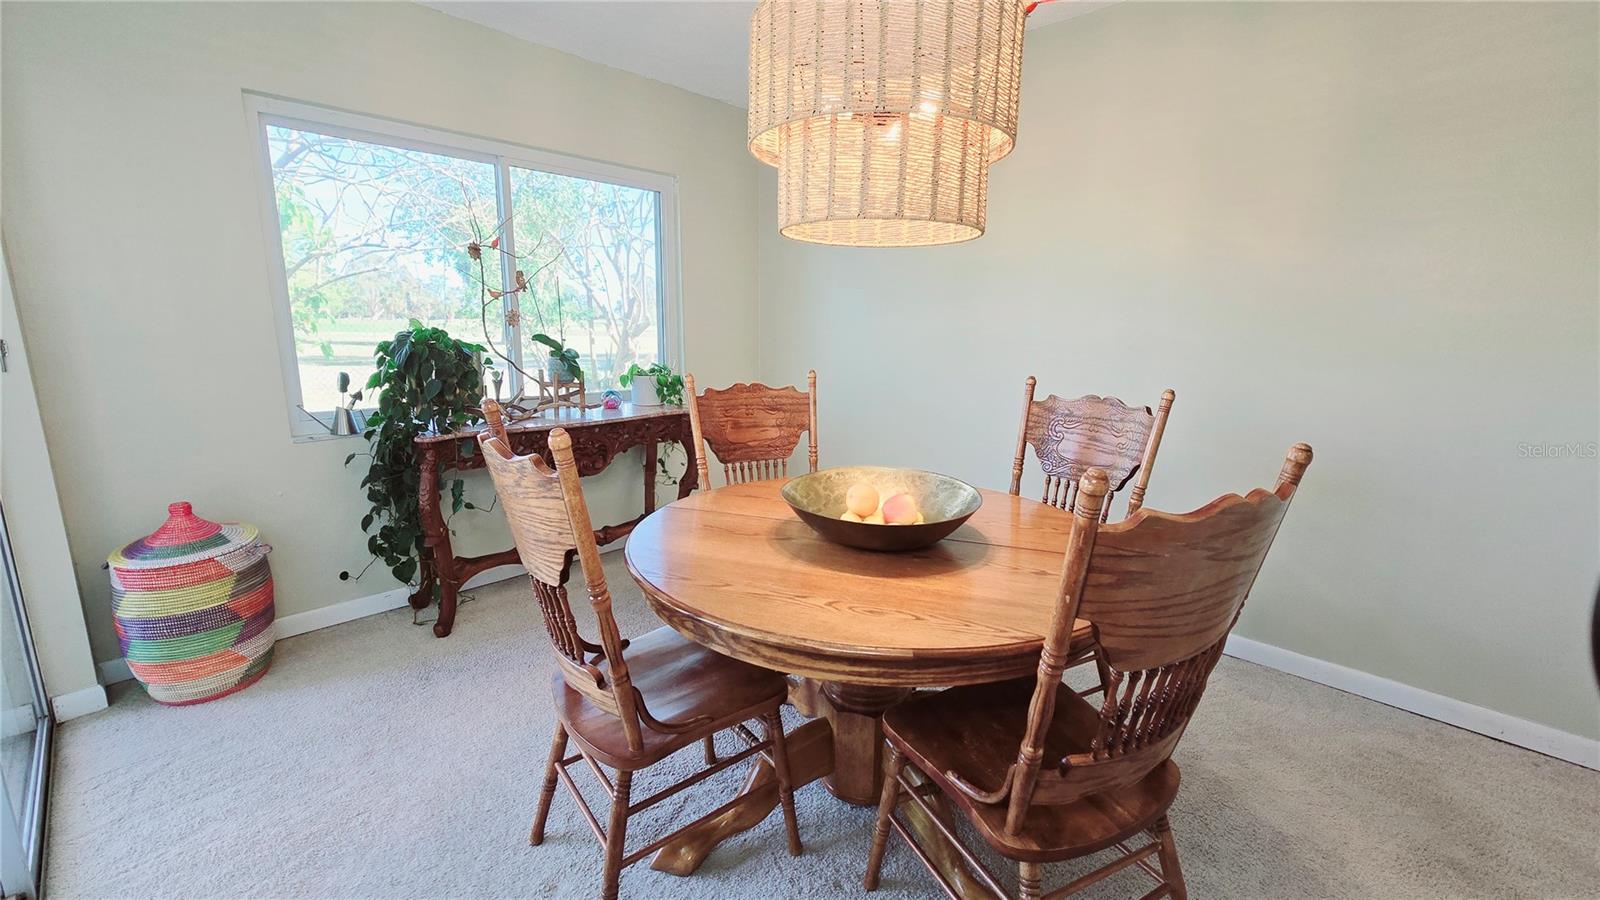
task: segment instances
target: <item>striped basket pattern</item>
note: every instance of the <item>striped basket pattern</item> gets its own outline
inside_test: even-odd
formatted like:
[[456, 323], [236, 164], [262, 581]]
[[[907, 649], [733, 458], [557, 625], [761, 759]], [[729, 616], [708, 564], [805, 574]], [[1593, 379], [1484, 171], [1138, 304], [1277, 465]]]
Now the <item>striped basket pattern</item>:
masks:
[[118, 550], [109, 557], [115, 629], [131, 672], [155, 701], [172, 706], [210, 701], [245, 688], [265, 673], [273, 656], [274, 589], [267, 558], [270, 549], [252, 525], [212, 522], [196, 516], [187, 501], [169, 505], [169, 518], [157, 531]]

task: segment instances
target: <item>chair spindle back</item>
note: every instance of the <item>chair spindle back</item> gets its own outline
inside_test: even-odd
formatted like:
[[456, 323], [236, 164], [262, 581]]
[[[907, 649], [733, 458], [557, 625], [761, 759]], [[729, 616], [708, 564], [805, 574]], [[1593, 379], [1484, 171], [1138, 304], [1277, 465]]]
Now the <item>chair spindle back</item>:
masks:
[[[1041, 659], [1026, 732], [1011, 770], [1007, 829], [1019, 830], [1030, 804], [1057, 805], [1138, 780], [1170, 756], [1191, 717], [1312, 456], [1311, 447], [1302, 443], [1290, 448], [1273, 492], [1257, 488], [1244, 497], [1230, 493], [1189, 514], [1173, 514], [1145, 509], [1116, 524], [1102, 526], [1099, 519], [1111, 482], [1102, 468], [1092, 468], [1081, 478], [1056, 609]], [[1096, 644], [1109, 670], [1096, 734], [1088, 751], [1071, 753], [1043, 768], [1043, 741], [1051, 721], [1074, 622], [1081, 617], [1093, 624]]]
[[816, 372], [808, 372], [806, 393], [791, 386], [775, 388], [759, 383], [738, 383], [724, 389], [708, 389], [697, 395], [693, 374], [685, 374], [685, 384], [697, 454], [697, 471], [701, 488], [710, 488], [708, 445], [723, 466], [726, 485], [787, 476], [788, 461], [797, 446], [802, 432], [808, 436], [809, 471], [818, 470]]
[[[512, 451], [499, 403], [485, 399], [484, 411], [489, 427], [477, 438], [525, 569], [529, 574], [545, 627], [566, 684], [600, 708], [620, 718], [630, 749], [642, 749], [637, 692], [632, 686], [593, 530], [568, 432], [558, 427], [549, 434], [548, 444], [555, 466], [553, 470], [537, 455], [519, 456]], [[574, 557], [580, 564], [599, 629], [599, 644], [587, 640], [580, 633], [570, 605], [566, 585]], [[600, 661], [607, 661], [607, 671], [599, 668]]]
[[1078, 482], [1091, 467], [1103, 468], [1109, 481], [1109, 492], [1101, 506], [1101, 522], [1109, 519], [1112, 498], [1132, 481], [1127, 510], [1129, 515], [1141, 508], [1175, 393], [1166, 389], [1154, 413], [1149, 407], [1130, 407], [1117, 398], [1088, 395], [1070, 401], [1053, 395], [1035, 401], [1036, 378], [1029, 376], [1025, 383], [1025, 405], [1012, 467], [1011, 494], [1019, 495], [1026, 448], [1031, 444], [1045, 474], [1042, 502], [1072, 512], [1077, 502]]

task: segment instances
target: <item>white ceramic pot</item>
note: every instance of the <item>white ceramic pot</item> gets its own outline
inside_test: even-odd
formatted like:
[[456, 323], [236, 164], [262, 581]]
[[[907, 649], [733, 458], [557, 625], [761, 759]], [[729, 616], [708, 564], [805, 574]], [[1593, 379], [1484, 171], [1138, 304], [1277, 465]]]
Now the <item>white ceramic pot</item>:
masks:
[[645, 376], [634, 377], [630, 383], [632, 394], [632, 402], [635, 407], [650, 406], [659, 406], [663, 403], [658, 396], [656, 383], [653, 377]]
[[547, 357], [546, 370], [546, 379], [555, 384], [566, 384], [576, 381], [564, 365], [558, 363], [554, 357]]

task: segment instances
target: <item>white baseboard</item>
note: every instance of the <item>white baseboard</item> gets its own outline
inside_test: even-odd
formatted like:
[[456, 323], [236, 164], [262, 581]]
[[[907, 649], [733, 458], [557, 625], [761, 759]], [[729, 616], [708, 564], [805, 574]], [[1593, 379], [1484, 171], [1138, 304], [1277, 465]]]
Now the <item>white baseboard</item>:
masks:
[[1225, 651], [1228, 655], [1325, 685], [1397, 708], [1592, 769], [1600, 769], [1600, 742], [1381, 677], [1233, 634], [1228, 637]]
[[[281, 639], [329, 627], [406, 606], [411, 592], [410, 587], [398, 587], [381, 593], [355, 598], [304, 612], [278, 617], [275, 622], [276, 636]], [[487, 570], [468, 580], [461, 590], [468, 590], [526, 574], [521, 564], [508, 564]], [[107, 685], [131, 680], [132, 676], [125, 659], [119, 658], [98, 663], [101, 683]], [[620, 542], [605, 548], [602, 552], [609, 552], [622, 546]]]
[[64, 722], [105, 709], [108, 705], [105, 689], [100, 685], [93, 686], [52, 698], [52, 705], [57, 722]]

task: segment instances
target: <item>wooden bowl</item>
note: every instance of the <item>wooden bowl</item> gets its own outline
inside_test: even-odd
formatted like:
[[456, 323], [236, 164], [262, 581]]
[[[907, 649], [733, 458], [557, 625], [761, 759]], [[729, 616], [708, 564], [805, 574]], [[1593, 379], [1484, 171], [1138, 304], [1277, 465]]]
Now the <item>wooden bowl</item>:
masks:
[[[919, 470], [865, 466], [832, 468], [794, 478], [785, 484], [780, 492], [797, 516], [822, 537], [840, 544], [873, 551], [903, 551], [926, 548], [949, 535], [979, 509], [983, 499], [976, 488], [949, 476]], [[873, 485], [883, 498], [902, 492], [912, 495], [923, 515], [924, 523], [914, 525], [894, 525], [847, 521], [839, 518], [846, 510], [845, 496], [850, 486], [860, 482]]]

